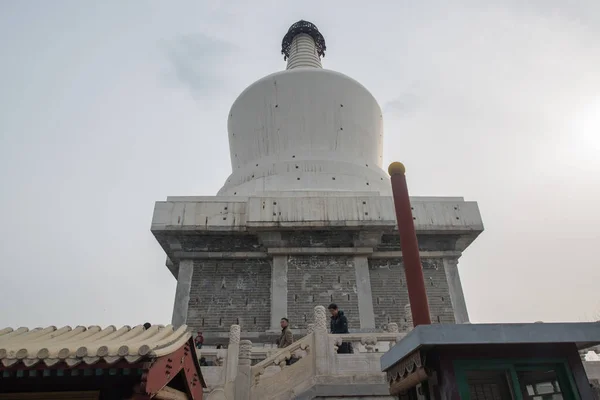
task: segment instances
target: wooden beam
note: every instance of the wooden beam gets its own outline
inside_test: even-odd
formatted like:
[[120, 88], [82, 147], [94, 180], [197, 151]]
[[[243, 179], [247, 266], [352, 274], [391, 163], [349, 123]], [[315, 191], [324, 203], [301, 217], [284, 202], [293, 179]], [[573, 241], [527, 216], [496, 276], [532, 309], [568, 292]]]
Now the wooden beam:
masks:
[[392, 381], [390, 384], [390, 395], [397, 396], [406, 391], [414, 387], [428, 379], [428, 375], [423, 367], [419, 367], [418, 369], [404, 377], [396, 381]]
[[203, 397], [203, 389], [206, 385], [201, 373], [195, 351], [193, 339], [191, 336], [186, 343], [177, 350], [167, 355], [159, 357], [152, 362], [147, 371], [141, 376], [141, 392], [147, 394], [152, 398], [163, 388], [167, 386], [181, 371], [185, 379], [186, 392], [191, 400], [201, 400]]

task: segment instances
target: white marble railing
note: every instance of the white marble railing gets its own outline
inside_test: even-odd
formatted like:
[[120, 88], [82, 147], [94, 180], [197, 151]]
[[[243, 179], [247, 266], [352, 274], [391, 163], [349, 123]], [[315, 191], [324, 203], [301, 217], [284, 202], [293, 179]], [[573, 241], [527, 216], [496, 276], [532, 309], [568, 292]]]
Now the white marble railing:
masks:
[[292, 367], [297, 361], [310, 355], [313, 342], [314, 334], [310, 332], [310, 334], [295, 342], [289, 346], [279, 351], [252, 367], [252, 375], [255, 384], [259, 384], [262, 377], [269, 368], [273, 372], [267, 375], [271, 376], [287, 367]]
[[[388, 324], [388, 332], [368, 333], [333, 334], [327, 332], [328, 323], [325, 310], [322, 306], [315, 307], [314, 324], [309, 324], [309, 334], [284, 349], [277, 349], [262, 347], [253, 347], [251, 342], [246, 340], [240, 341], [240, 327], [236, 325], [231, 327], [230, 338], [228, 349], [205, 348], [197, 351], [198, 358], [203, 357], [214, 366], [202, 366], [202, 372], [208, 387], [207, 400], [237, 399], [239, 393], [243, 399], [262, 400], [271, 398], [286, 399], [308, 390], [311, 386], [328, 382], [334, 379], [338, 384], [353, 383], [358, 376], [363, 384], [386, 384], [385, 375], [381, 372], [380, 357], [404, 337], [406, 333], [400, 333], [395, 323]], [[588, 378], [593, 385], [600, 385], [600, 345], [580, 352]], [[344, 341], [352, 343], [353, 354], [337, 354], [337, 350]]]
[[330, 340], [335, 351], [337, 351], [342, 342], [348, 342], [352, 344], [353, 353], [385, 353], [399, 341], [403, 337], [407, 334], [403, 333], [393, 332], [383, 332], [381, 333], [347, 334], [330, 334]]
[[[405, 335], [399, 333], [396, 324], [389, 324], [391, 332], [339, 334], [328, 334], [327, 329], [327, 318], [325, 310], [322, 306], [315, 307], [314, 324], [309, 324], [309, 334], [288, 347], [273, 354], [250, 369], [249, 378], [251, 399], [256, 400], [271, 398], [291, 398], [295, 395], [322, 381], [327, 382], [332, 378], [341, 383], [351, 383], [359, 376], [362, 383], [385, 384], [385, 375], [381, 372], [380, 358], [386, 351]], [[355, 354], [337, 354], [337, 348], [343, 342], [352, 342]]]
[[[327, 334], [327, 317], [323, 307], [315, 307], [315, 323], [309, 325], [309, 334], [284, 349], [277, 349], [262, 347], [253, 347], [251, 342], [239, 340], [239, 326], [232, 326], [228, 349], [205, 348], [197, 351], [198, 359], [202, 357], [212, 365], [202, 367], [202, 372], [208, 386], [207, 399], [233, 399], [236, 392], [245, 392], [250, 400], [261, 400], [271, 398], [292, 398], [295, 394], [303, 392], [319, 382], [334, 379], [338, 382], [351, 382], [359, 375], [362, 383], [385, 384], [385, 375], [381, 372], [380, 357], [405, 336], [406, 332], [400, 333], [396, 324], [389, 323], [387, 332], [369, 333]], [[588, 377], [593, 385], [600, 385], [600, 345], [580, 352]], [[336, 354], [342, 342], [352, 343], [353, 354]]]
[[223, 366], [227, 357], [227, 349], [218, 349], [204, 348], [202, 349], [196, 349], [196, 353], [198, 360], [204, 359], [212, 367], [218, 367]]
[[590, 361], [588, 362], [600, 361], [600, 346], [597, 346], [583, 350], [580, 350], [579, 353], [582, 360], [583, 361]]
[[[207, 366], [214, 367], [223, 366], [227, 357], [227, 349], [203, 348], [196, 350], [198, 361], [203, 357], [209, 365]], [[273, 348], [257, 347], [253, 347], [251, 353], [251, 359], [254, 364], [262, 361], [279, 351], [279, 349]]]

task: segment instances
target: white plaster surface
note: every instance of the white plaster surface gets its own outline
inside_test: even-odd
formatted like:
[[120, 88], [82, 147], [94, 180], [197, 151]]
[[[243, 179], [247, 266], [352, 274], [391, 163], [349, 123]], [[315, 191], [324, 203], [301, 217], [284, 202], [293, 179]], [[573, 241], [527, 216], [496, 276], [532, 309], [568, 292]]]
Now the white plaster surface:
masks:
[[290, 51], [286, 69], [301, 68], [311, 67], [314, 68], [322, 68], [320, 57], [318, 53], [313, 39], [309, 34], [302, 33], [295, 36], [290, 47]]
[[[210, 198], [203, 198], [187, 201], [165, 201], [156, 203], [152, 224], [152, 231], [177, 228], [187, 230], [241, 231], [255, 227], [305, 226], [310, 227], [321, 227], [377, 225], [397, 227], [392, 196], [325, 197], [248, 197], [235, 201], [217, 196]], [[416, 231], [453, 232], [478, 232], [483, 230], [483, 225], [477, 202], [429, 198], [422, 200], [418, 197], [411, 199]]]
[[387, 175], [382, 169], [383, 126], [381, 109], [372, 94], [358, 82], [340, 73], [320, 68], [309, 68], [303, 67], [275, 73], [259, 80], [243, 91], [234, 103], [229, 114], [228, 127], [232, 168], [233, 172], [218, 195], [251, 195], [266, 191], [296, 190], [370, 191], [390, 193]]

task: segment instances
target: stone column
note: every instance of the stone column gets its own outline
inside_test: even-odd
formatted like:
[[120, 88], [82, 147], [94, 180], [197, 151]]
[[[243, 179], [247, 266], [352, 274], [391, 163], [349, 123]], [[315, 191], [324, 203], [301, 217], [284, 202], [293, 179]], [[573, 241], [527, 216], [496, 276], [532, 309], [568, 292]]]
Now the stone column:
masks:
[[446, 277], [448, 284], [450, 297], [454, 312], [455, 323], [460, 324], [469, 322], [469, 318], [461, 282], [457, 265], [459, 261], [455, 258], [444, 258], [443, 263]]
[[314, 356], [315, 364], [314, 366], [316, 375], [330, 375], [333, 367], [335, 366], [335, 356], [333, 343], [330, 343], [330, 338], [328, 332], [327, 316], [325, 308], [322, 306], [316, 306], [314, 309], [314, 322], [313, 326], [314, 342]]
[[288, 261], [288, 255], [274, 255], [272, 263], [271, 299], [271, 322], [270, 326], [271, 330], [279, 331], [281, 318], [287, 317], [288, 307], [288, 288], [287, 283]]
[[368, 259], [366, 255], [357, 255], [354, 258], [358, 304], [360, 327], [362, 329], [375, 329], [375, 322], [372, 295], [372, 291], [369, 272]]
[[193, 272], [193, 260], [180, 260], [179, 267], [176, 291], [172, 319], [172, 326], [177, 327], [186, 324], [189, 304], [190, 300], [190, 294]]
[[253, 380], [251, 369], [251, 356], [252, 342], [248, 340], [241, 340], [239, 346], [239, 359], [238, 372], [235, 383], [235, 400], [245, 400], [250, 399], [250, 393]]
[[229, 338], [229, 342], [227, 350], [226, 375], [226, 382], [231, 382], [235, 380], [237, 374], [238, 366], [238, 362], [240, 343], [240, 335], [241, 331], [239, 325], [232, 325], [230, 328]]

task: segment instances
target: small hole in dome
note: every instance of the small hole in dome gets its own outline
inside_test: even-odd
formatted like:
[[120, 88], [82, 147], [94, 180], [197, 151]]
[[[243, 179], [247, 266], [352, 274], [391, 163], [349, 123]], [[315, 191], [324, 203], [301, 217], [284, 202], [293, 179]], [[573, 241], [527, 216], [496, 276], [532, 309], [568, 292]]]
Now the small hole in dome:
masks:
[[459, 220], [459, 217], [456, 217], [456, 220]]
[[277, 202], [273, 202], [273, 205], [277, 205]]
[[334, 177], [332, 177], [332, 180], [336, 180], [336, 178]]
[[369, 215], [368, 212], [363, 213], [367, 216]]
[[292, 158], [295, 158], [295, 155], [293, 155]]
[[300, 167], [297, 165], [294, 167], [297, 169]]
[[370, 165], [366, 164], [365, 163], [366, 167], [367, 167]]
[[234, 192], [234, 195], [238, 194], [236, 193], [238, 192]]
[[340, 104], [340, 107], [344, 107], [344, 105], [342, 104]]
[[382, 180], [383, 180], [383, 178], [379, 178]]
[[278, 105], [275, 105], [275, 108], [278, 108]]
[[368, 181], [366, 184], [367, 185], [369, 185]]
[[362, 204], [365, 205], [366, 205], [366, 201], [363, 201]]
[[226, 220], [226, 217], [223, 217], [223, 220]]
[[340, 130], [343, 131], [343, 127], [340, 127]]
[[416, 217], [413, 217], [413, 220], [416, 220]]
[[300, 177], [298, 177], [297, 180], [300, 180]]
[[254, 178], [255, 177], [254, 174], [250, 177]]
[[259, 164], [256, 164], [256, 166], [259, 166]]

